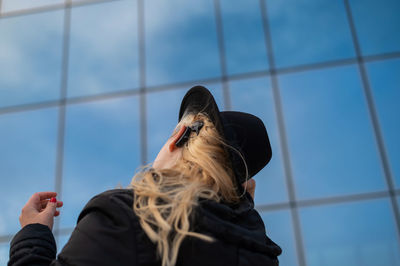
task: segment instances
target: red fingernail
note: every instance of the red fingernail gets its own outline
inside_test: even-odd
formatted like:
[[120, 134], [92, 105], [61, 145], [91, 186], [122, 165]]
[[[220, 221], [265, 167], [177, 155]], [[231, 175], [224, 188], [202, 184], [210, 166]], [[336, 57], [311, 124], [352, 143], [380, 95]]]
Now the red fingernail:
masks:
[[50, 202], [54, 203], [57, 202], [56, 198], [54, 197], [53, 196], [50, 200]]

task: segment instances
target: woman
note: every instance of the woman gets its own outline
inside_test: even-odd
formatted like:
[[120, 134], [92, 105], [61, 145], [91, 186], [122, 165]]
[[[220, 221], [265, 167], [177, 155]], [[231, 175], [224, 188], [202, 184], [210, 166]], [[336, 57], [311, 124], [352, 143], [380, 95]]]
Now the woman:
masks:
[[35, 193], [23, 209], [20, 218], [22, 228], [11, 242], [9, 265], [212, 265], [279, 265], [277, 257], [281, 252], [281, 248], [266, 236], [264, 225], [259, 215], [254, 209], [253, 199], [247, 191], [254, 190], [254, 181], [248, 180], [267, 164], [271, 157], [271, 150], [266, 130], [261, 120], [252, 115], [238, 112], [220, 112], [211, 93], [205, 87], [197, 86], [189, 90], [182, 101], [179, 116], [179, 122], [174, 131], [159, 153], [152, 167], [144, 170], [134, 177], [129, 188], [106, 191], [90, 200], [79, 216], [77, 225], [68, 242], [56, 259], [56, 248], [54, 238], [51, 232], [53, 217], [60, 213], [55, 209], [62, 206], [62, 202], [57, 202], [55, 198], [56, 194], [51, 192]]

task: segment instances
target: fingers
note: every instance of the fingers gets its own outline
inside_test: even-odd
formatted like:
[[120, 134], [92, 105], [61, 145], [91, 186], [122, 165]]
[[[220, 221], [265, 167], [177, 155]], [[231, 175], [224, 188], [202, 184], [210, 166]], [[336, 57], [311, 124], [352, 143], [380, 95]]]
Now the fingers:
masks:
[[53, 197], [56, 197], [57, 195], [57, 193], [55, 192], [38, 192], [37, 194], [39, 195], [40, 199], [40, 200], [49, 199]]
[[[41, 204], [41, 210], [45, 209], [47, 205], [47, 204], [49, 201], [47, 198], [46, 200], [42, 200], [40, 204]], [[63, 202], [61, 201], [57, 201], [57, 208], [58, 208], [63, 206]]]
[[45, 213], [49, 213], [47, 214], [52, 217], [55, 215], [57, 204], [57, 202], [55, 198], [52, 198], [47, 204], [46, 208], [42, 211]]
[[30, 205], [36, 207], [36, 208], [40, 208], [41, 206], [40, 204], [42, 200], [49, 199], [53, 197], [56, 197], [57, 193], [55, 192], [39, 192], [35, 193], [31, 196], [26, 205]]

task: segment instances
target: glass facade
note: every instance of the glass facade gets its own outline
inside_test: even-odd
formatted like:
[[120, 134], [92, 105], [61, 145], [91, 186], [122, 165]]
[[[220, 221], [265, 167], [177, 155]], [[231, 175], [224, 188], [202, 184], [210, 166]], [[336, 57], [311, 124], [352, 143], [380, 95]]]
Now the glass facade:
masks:
[[267, 0], [232, 1], [224, 0], [189, 1], [134, 0], [53, 1], [1, 0], [0, 9], [0, 198], [4, 204], [0, 217], [0, 265], [7, 264], [10, 239], [19, 229], [18, 217], [21, 209], [32, 193], [39, 191], [56, 190], [64, 205], [54, 227], [59, 252], [68, 240], [80, 211], [89, 199], [104, 190], [127, 186], [141, 166], [151, 163], [177, 123], [179, 104], [187, 89], [200, 83], [212, 91], [221, 110], [232, 110], [253, 113], [263, 120], [268, 131], [273, 151], [272, 161], [256, 177], [256, 207], [264, 221], [268, 236], [283, 248], [279, 265], [311, 266], [350, 265], [400, 265], [400, 140], [400, 110], [398, 102], [400, 96], [400, 2], [395, 0], [366, 0], [321, 1]]

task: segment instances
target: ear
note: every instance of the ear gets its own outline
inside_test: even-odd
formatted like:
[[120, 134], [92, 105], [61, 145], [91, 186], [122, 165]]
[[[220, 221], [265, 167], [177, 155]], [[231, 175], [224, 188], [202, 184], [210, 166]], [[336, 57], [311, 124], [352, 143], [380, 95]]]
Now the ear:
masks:
[[184, 133], [186, 129], [186, 126], [181, 126], [180, 130], [178, 132], [175, 136], [172, 137], [171, 142], [169, 146], [169, 151], [172, 152], [177, 148], [175, 144], [176, 144], [176, 143], [181, 137]]

